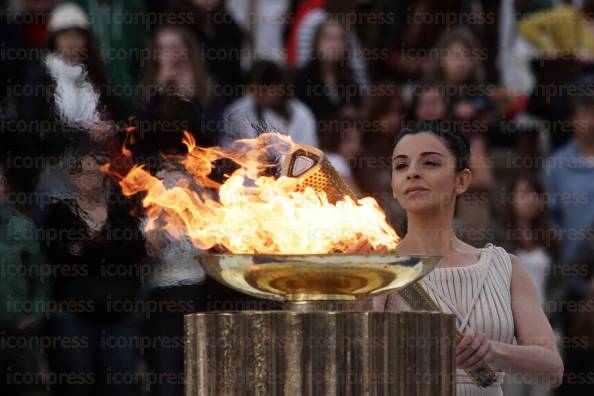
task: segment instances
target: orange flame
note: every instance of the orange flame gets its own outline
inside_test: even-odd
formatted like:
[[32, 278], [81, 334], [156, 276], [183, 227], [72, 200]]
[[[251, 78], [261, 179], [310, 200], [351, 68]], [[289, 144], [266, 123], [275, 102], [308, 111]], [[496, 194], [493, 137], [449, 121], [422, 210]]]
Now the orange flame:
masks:
[[[198, 147], [190, 134], [186, 133], [183, 141], [189, 153], [181, 158], [168, 157], [174, 169], [153, 175], [140, 166], [135, 166], [119, 183], [125, 196], [146, 193], [142, 203], [147, 221], [145, 230], [163, 229], [176, 238], [188, 236], [195, 246], [202, 249], [223, 248], [233, 253], [248, 253], [315, 254], [345, 251], [354, 244], [366, 240], [374, 247], [394, 248], [400, 238], [387, 223], [384, 215], [376, 201], [369, 197], [354, 201], [348, 197], [335, 204], [329, 203], [325, 193], [306, 188], [303, 192], [295, 191], [297, 178], [268, 176], [265, 172], [273, 167], [267, 159], [271, 155], [286, 153], [293, 143], [288, 136], [274, 133], [261, 134], [257, 139], [247, 139], [236, 141], [231, 149]], [[221, 159], [231, 159], [239, 166], [221, 184], [210, 177], [214, 167], [214, 162]], [[168, 176], [181, 173], [182, 177], [173, 178]]]
[[128, 149], [128, 145], [133, 144], [137, 141], [136, 140], [134, 133], [136, 131], [136, 127], [132, 126], [128, 126], [127, 128], [126, 126], [125, 133], [126, 133], [124, 142], [122, 146], [121, 151], [124, 156], [129, 158], [132, 157], [132, 153], [130, 149]]

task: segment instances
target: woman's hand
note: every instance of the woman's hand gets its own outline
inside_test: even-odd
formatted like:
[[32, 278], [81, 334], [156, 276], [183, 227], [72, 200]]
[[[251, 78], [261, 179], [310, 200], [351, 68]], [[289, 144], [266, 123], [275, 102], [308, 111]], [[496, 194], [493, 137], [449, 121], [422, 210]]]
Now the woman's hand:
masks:
[[388, 251], [387, 247], [382, 245], [374, 248], [369, 242], [369, 241], [365, 239], [358, 242], [354, 245], [350, 246], [344, 253], [351, 254], [355, 254], [376, 253], [387, 253]]
[[458, 368], [465, 369], [473, 368], [489, 360], [492, 353], [492, 348], [491, 341], [483, 334], [469, 328], [456, 347], [456, 363]]

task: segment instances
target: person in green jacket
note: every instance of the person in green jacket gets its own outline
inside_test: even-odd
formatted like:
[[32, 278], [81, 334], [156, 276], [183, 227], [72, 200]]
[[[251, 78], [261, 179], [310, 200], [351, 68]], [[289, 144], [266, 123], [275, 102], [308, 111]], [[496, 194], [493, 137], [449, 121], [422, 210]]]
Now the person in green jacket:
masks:
[[37, 239], [36, 228], [31, 220], [10, 204], [11, 199], [5, 187], [3, 169], [0, 169], [0, 202], [0, 378], [0, 395], [20, 395], [43, 390], [42, 377], [40, 373], [41, 351], [43, 347], [39, 333], [40, 325], [46, 310], [50, 307], [48, 299], [50, 284], [50, 273]]

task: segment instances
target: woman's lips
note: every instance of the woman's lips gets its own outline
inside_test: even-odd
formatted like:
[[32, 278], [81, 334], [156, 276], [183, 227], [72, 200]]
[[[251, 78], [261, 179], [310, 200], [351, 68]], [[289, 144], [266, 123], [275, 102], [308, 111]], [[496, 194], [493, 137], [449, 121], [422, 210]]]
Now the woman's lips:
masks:
[[407, 188], [404, 192], [405, 195], [407, 195], [410, 193], [418, 193], [424, 191], [428, 191], [428, 189], [421, 187], [409, 187], [411, 188]]

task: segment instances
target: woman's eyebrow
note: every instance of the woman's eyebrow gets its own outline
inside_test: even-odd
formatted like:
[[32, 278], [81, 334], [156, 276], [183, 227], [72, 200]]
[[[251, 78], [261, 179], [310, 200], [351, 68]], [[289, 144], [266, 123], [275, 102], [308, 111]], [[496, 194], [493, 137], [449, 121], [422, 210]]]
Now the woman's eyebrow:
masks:
[[[427, 152], [423, 152], [419, 155], [422, 156], [432, 155], [435, 154], [444, 157], [444, 156], [442, 153], [429, 151]], [[399, 155], [394, 156], [393, 161], [400, 158], [406, 159], [409, 157], [403, 154], [399, 154]]]
[[436, 152], [423, 152], [419, 155], [423, 156], [432, 155], [432, 154], [436, 154], [443, 157], [444, 155], [442, 153]]

